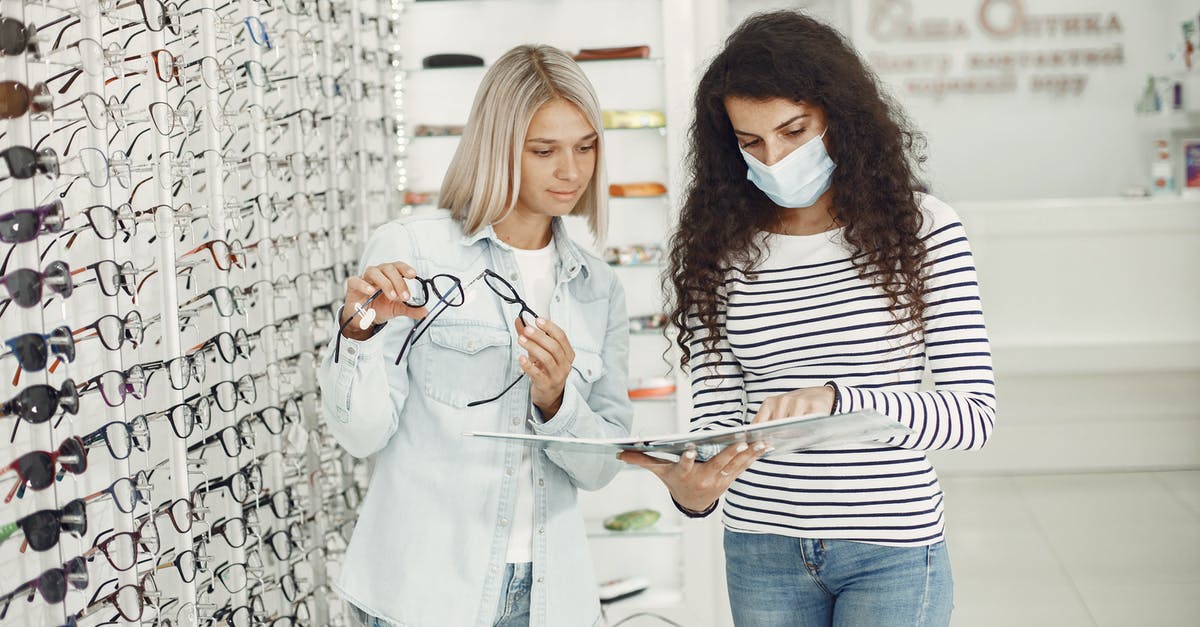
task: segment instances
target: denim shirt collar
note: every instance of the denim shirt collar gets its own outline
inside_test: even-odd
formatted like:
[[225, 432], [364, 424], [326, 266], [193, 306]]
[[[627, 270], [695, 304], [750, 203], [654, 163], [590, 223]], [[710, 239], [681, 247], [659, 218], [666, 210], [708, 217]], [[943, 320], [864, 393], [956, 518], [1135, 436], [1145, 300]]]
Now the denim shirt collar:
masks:
[[[590, 278], [590, 269], [586, 263], [582, 252], [567, 233], [561, 217], [553, 217], [552, 222], [552, 237], [554, 242], [561, 268], [566, 271], [566, 277], [569, 281], [582, 272], [584, 279]], [[495, 232], [492, 225], [486, 225], [471, 235], [463, 235], [459, 241], [465, 246], [472, 246], [482, 240], [487, 239], [491, 244], [506, 249], [512, 249], [510, 245], [502, 241]]]

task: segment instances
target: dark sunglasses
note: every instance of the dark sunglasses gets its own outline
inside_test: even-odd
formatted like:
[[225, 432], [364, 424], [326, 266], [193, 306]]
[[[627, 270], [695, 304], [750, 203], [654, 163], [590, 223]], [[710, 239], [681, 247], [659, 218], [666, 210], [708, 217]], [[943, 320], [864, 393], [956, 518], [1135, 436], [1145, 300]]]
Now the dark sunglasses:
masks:
[[86, 502], [82, 499], [74, 499], [59, 509], [48, 509], [35, 512], [20, 519], [13, 523], [0, 527], [0, 543], [4, 542], [19, 530], [23, 535], [27, 546], [38, 552], [46, 551], [56, 546], [62, 533], [68, 533], [81, 538], [87, 531]]
[[32, 372], [41, 371], [46, 367], [50, 354], [58, 355], [68, 362], [75, 361], [75, 346], [74, 339], [69, 328], [64, 325], [53, 329], [48, 335], [34, 332], [16, 336], [4, 341], [10, 350], [4, 354], [0, 354], [0, 358], [10, 355], [15, 356], [21, 369]]
[[38, 384], [26, 387], [12, 398], [0, 404], [0, 417], [9, 416], [17, 416], [20, 420], [14, 426], [11, 442], [15, 438], [17, 427], [21, 419], [34, 425], [47, 422], [61, 406], [65, 413], [77, 414], [79, 409], [79, 396], [74, 380], [66, 379], [58, 389], [46, 384]]
[[3, 17], [0, 21], [0, 52], [5, 56], [14, 56], [26, 53], [36, 54], [39, 52], [37, 42], [37, 29], [32, 23], [25, 24], [15, 18]]
[[13, 146], [0, 151], [0, 155], [8, 169], [7, 175], [0, 176], [0, 181], [6, 180], [10, 178], [23, 179], [29, 179], [39, 172], [53, 178], [59, 174], [59, 162], [57, 154], [52, 148], [43, 148], [37, 151], [25, 146]]
[[87, 468], [86, 450], [80, 437], [70, 437], [63, 441], [59, 448], [53, 452], [33, 451], [23, 455], [0, 470], [0, 475], [11, 470], [17, 473], [18, 479], [3, 502], [8, 503], [27, 485], [34, 490], [42, 490], [52, 485], [56, 477], [55, 464], [61, 465], [62, 470], [75, 474], [82, 474]]
[[28, 209], [19, 209], [0, 215], [0, 242], [11, 244], [28, 242], [36, 239], [42, 233], [57, 233], [62, 231], [64, 224], [64, 210], [61, 200], [55, 200], [47, 204]]
[[11, 600], [28, 591], [30, 601], [36, 591], [40, 593], [44, 601], [50, 604], [56, 604], [64, 601], [68, 588], [68, 584], [79, 590], [87, 589], [89, 581], [86, 562], [82, 557], [75, 557], [60, 568], [50, 569], [44, 572], [37, 578], [24, 583], [12, 592], [0, 597], [3, 607], [0, 611], [0, 619], [4, 618], [8, 611]]
[[74, 288], [70, 268], [65, 262], [57, 260], [49, 263], [42, 272], [29, 268], [18, 269], [0, 277], [0, 284], [7, 290], [8, 298], [0, 299], [0, 314], [12, 303], [23, 308], [30, 308], [40, 303], [45, 287], [65, 298], [70, 297]]

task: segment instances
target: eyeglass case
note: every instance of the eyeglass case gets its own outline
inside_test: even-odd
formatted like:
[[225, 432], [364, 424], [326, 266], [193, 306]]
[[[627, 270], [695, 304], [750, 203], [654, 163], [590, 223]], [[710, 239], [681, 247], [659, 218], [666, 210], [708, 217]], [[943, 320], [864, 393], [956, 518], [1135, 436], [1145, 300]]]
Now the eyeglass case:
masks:
[[427, 56], [422, 61], [422, 66], [427, 69], [442, 68], [463, 67], [482, 66], [484, 63], [481, 57], [474, 55], [462, 53], [441, 53]]

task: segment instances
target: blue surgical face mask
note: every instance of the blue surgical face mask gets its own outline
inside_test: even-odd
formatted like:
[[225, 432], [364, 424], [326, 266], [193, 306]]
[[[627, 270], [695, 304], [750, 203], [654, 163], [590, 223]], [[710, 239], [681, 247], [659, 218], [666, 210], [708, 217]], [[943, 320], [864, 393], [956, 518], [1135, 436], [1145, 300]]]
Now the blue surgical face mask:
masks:
[[786, 208], [808, 207], [814, 204], [821, 195], [830, 188], [835, 164], [829, 156], [824, 145], [823, 133], [794, 150], [775, 164], [766, 166], [744, 150], [739, 149], [748, 166], [747, 178], [776, 204]]

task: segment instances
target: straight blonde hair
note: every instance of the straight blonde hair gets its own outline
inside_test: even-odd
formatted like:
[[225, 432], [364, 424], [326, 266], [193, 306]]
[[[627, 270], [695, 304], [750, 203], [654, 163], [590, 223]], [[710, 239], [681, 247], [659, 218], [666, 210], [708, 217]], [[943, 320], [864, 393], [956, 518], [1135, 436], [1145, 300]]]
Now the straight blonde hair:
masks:
[[[468, 236], [507, 216], [515, 207], [520, 191], [521, 157], [529, 125], [538, 109], [551, 100], [563, 100], [576, 106], [599, 135], [603, 132], [601, 113], [593, 87], [579, 66], [564, 51], [545, 45], [521, 45], [510, 50], [497, 60], [486, 73], [477, 92], [459, 144], [443, 181], [439, 196], [441, 205], [450, 210]], [[587, 188], [569, 215], [587, 215], [590, 230], [598, 243], [603, 240], [607, 226], [607, 186], [601, 140], [597, 137], [595, 170]]]

